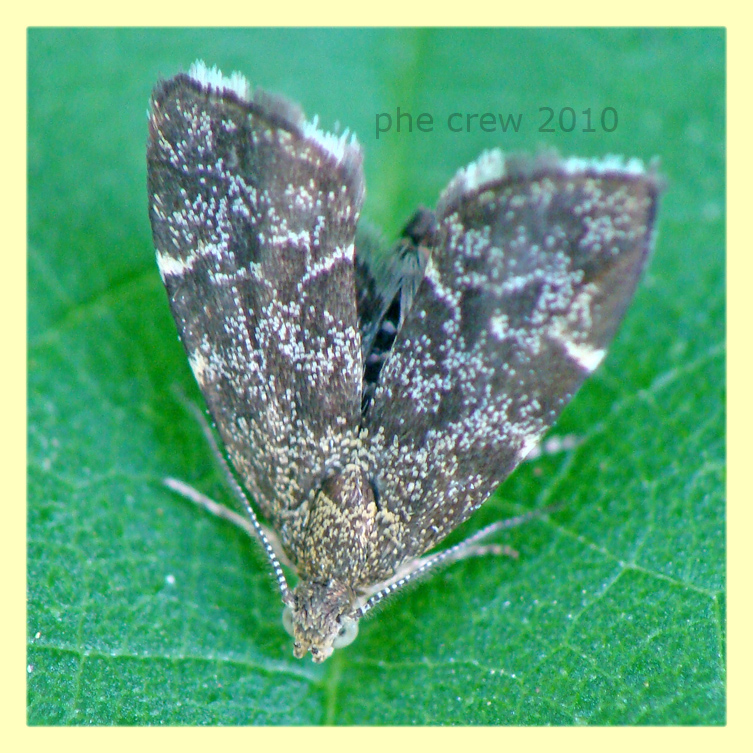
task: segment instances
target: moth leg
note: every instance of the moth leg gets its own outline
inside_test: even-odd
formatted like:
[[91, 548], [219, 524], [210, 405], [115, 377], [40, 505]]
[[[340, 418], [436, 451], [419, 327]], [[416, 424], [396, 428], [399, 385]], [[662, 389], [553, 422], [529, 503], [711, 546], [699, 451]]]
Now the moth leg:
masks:
[[[258, 536], [251, 520], [228, 507], [216, 502], [193, 487], [177, 479], [168, 477], [163, 480], [164, 485], [183, 497], [212, 514], [231, 523], [244, 531], [252, 538], [258, 540]], [[260, 523], [269, 543], [278, 559], [284, 564], [292, 568], [293, 566], [284, 552], [282, 545], [276, 533], [268, 527]]]
[[474, 557], [489, 556], [487, 555], [498, 556], [507, 556], [515, 559], [519, 559], [519, 552], [513, 548], [507, 545], [494, 544], [480, 545], [477, 544], [470, 547], [460, 556], [454, 559], [453, 561]]
[[[254, 537], [256, 534], [250, 521], [228, 507], [216, 502], [193, 487], [177, 479], [168, 477], [163, 480], [164, 485], [198, 506], [203, 508], [214, 515], [232, 523]], [[265, 532], [269, 537], [269, 531], [265, 527]]]
[[567, 434], [569, 435], [555, 436], [546, 439], [534, 447], [525, 458], [524, 463], [545, 456], [554, 455], [571, 450], [577, 447], [582, 443], [583, 439], [574, 434]]
[[501, 531], [515, 527], [531, 520], [561, 509], [563, 504], [555, 504], [542, 509], [492, 523], [458, 544], [435, 554], [414, 559], [404, 563], [393, 577], [368, 589], [362, 596], [363, 603], [360, 608], [363, 615], [380, 601], [412, 581], [421, 577], [440, 566], [475, 556], [484, 556], [489, 554], [506, 555], [517, 559], [518, 553], [508, 546], [482, 544], [484, 540]]

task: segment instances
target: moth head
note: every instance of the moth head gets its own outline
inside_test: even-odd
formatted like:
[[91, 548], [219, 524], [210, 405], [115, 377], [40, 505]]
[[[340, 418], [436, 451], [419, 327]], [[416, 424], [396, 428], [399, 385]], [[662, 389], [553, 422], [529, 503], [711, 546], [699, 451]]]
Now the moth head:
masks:
[[327, 584], [305, 581], [301, 581], [293, 592], [291, 602], [283, 609], [283, 624], [286, 630], [294, 639], [294, 654], [296, 658], [303, 658], [307, 652], [311, 653], [313, 661], [319, 663], [327, 659], [335, 649], [349, 645], [356, 638], [358, 631], [358, 611], [354, 609], [355, 595], [345, 584], [333, 581]]

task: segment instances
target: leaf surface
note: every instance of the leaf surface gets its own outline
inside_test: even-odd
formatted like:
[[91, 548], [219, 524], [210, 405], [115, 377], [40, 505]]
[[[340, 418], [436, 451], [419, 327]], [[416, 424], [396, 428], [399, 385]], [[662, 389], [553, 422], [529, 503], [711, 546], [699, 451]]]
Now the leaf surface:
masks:
[[[725, 720], [725, 606], [724, 33], [720, 30], [34, 30], [29, 31], [29, 219], [28, 720], [31, 725], [266, 724], [723, 724]], [[518, 560], [491, 557], [458, 563], [396, 598], [363, 624], [358, 641], [319, 667], [296, 659], [280, 623], [281, 603], [263, 558], [243, 533], [178, 499], [160, 484], [165, 476], [179, 477], [217, 499], [228, 499], [200, 430], [175, 396], [176, 389], [199, 401], [155, 265], [148, 221], [145, 179], [146, 108], [151, 86], [200, 58], [298, 101], [328, 129], [337, 121], [357, 132], [366, 152], [367, 216], [393, 237], [420, 202], [432, 206], [455, 171], [495, 145], [514, 152], [554, 146], [565, 155], [661, 157], [668, 187], [660, 211], [657, 251], [608, 358], [567, 409], [553, 434], [577, 434], [578, 448], [524, 464], [450, 542], [496, 519], [559, 501], [565, 508], [510, 532], [503, 542], [520, 551]], [[447, 117], [455, 114], [522, 114], [519, 132], [484, 131], [449, 131]], [[412, 114], [412, 134], [406, 118], [376, 139], [376, 114]], [[598, 115], [609, 106], [619, 113], [615, 131], [602, 130]], [[559, 128], [560, 112], [571, 106], [579, 125], [568, 133]], [[419, 133], [415, 120], [422, 111], [433, 115], [433, 131]], [[539, 132], [547, 113], [553, 108], [555, 133]], [[587, 108], [595, 132], [582, 132]]]

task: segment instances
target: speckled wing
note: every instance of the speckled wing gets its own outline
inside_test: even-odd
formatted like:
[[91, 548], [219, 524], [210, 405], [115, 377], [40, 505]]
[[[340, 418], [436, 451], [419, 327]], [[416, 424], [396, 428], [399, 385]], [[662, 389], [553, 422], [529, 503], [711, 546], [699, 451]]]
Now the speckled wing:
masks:
[[229, 79], [199, 63], [188, 72], [158, 85], [153, 94], [149, 121], [148, 176], [151, 220], [159, 267], [187, 356], [232, 463], [266, 515], [278, 524], [286, 511], [297, 507], [333, 465], [341, 464], [360, 422], [362, 359], [354, 280], [354, 242], [356, 225], [364, 194], [361, 151], [355, 141], [320, 132], [291, 102], [260, 92], [251, 97], [247, 82], [236, 73]]
[[401, 555], [414, 557], [434, 545], [475, 510], [539, 441], [587, 376], [597, 367], [625, 312], [651, 248], [658, 189], [656, 176], [636, 161], [609, 159], [601, 163], [545, 157], [513, 162], [494, 150], [459, 172], [442, 195], [437, 210], [437, 238], [416, 296], [382, 371], [366, 421], [372, 443], [373, 473], [385, 519], [410, 531], [401, 538], [412, 543]]

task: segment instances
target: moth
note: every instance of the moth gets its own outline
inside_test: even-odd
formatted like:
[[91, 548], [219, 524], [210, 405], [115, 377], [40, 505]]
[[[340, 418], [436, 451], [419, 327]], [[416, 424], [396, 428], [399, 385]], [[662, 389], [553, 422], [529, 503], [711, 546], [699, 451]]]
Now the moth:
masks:
[[[433, 210], [419, 209], [386, 262], [375, 253], [378, 242], [358, 225], [365, 192], [361, 148], [354, 136], [325, 133], [291, 101], [252, 88], [239, 73], [228, 78], [198, 61], [186, 73], [158, 83], [151, 98], [147, 160], [150, 216], [159, 269], [186, 354], [230, 463], [224, 466], [247, 520], [174, 482], [172, 486], [255, 533], [267, 552], [282, 593], [285, 625], [294, 638], [294, 656], [321, 662], [356, 637], [359, 619], [384, 597], [440, 564], [485, 551], [482, 542], [508, 523], [494, 524], [461, 544], [432, 555], [425, 554], [472, 514], [538, 443], [584, 380], [601, 362], [627, 308], [652, 247], [659, 186], [657, 174], [637, 160], [506, 156], [492, 149], [455, 174]], [[299, 580], [291, 589], [279, 561], [291, 563]], [[249, 492], [267, 525], [260, 521], [245, 492]]]

